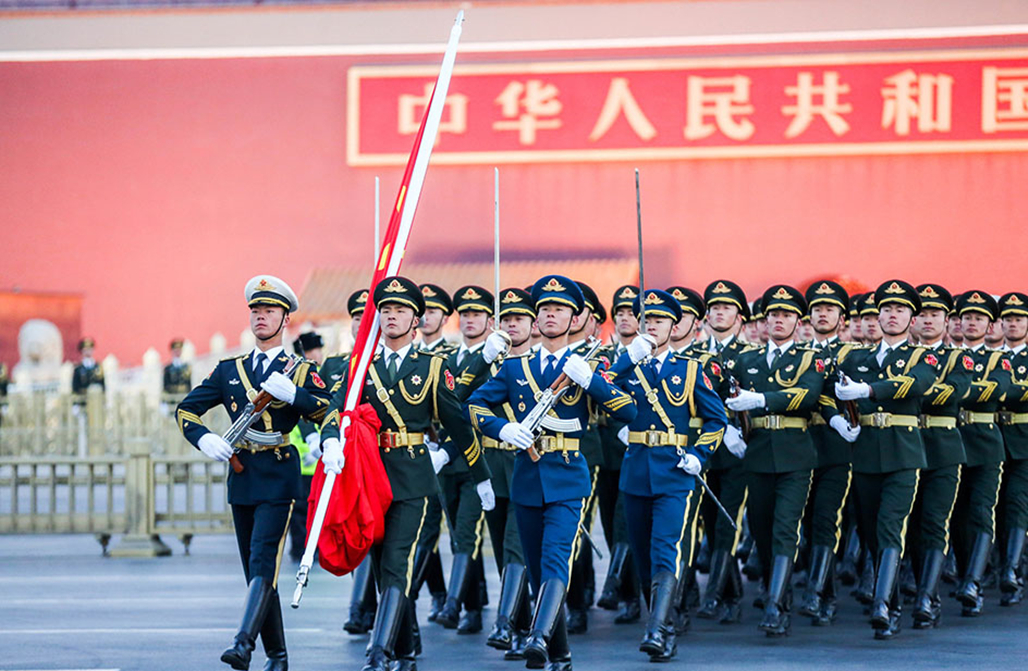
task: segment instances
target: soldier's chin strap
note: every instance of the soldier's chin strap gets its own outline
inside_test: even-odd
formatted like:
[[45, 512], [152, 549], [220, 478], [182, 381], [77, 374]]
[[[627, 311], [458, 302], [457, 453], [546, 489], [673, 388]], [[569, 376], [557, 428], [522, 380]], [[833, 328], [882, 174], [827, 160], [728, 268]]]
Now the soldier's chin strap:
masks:
[[267, 337], [263, 337], [257, 336], [257, 339], [265, 342], [274, 338], [278, 336], [282, 330], [284, 326], [285, 321], [288, 315], [284, 310], [283, 315], [279, 326], [274, 333]]

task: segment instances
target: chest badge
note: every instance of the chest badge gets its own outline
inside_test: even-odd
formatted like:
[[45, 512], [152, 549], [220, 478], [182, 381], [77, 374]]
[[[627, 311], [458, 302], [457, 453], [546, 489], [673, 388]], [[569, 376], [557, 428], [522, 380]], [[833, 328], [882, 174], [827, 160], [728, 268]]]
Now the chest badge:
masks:
[[230, 380], [229, 379], [229, 384], [232, 385], [237, 385], [241, 384], [240, 380], [238, 378], [234, 378]]
[[681, 377], [677, 375], [675, 375], [671, 377], [671, 382], [676, 385], [681, 383]]
[[750, 374], [756, 374], [758, 373], [758, 369], [756, 368], [749, 368], [751, 369], [747, 369], [747, 373]]
[[896, 362], [896, 366], [903, 368], [906, 364], [906, 361], [901, 359]]
[[790, 364], [783, 370], [788, 373], [792, 371], [795, 369], [795, 365], [791, 364]]
[[230, 409], [231, 407], [231, 412], [236, 412], [238, 407], [236, 402], [234, 400], [231, 404]]
[[868, 372], [868, 367], [864, 366], [858, 366], [857, 370], [859, 371], [857, 372]]
[[1022, 375], [1025, 374], [1026, 370], [1028, 370], [1025, 366], [1021, 365], [1023, 366], [1018, 367], [1017, 372]]
[[527, 379], [515, 379], [516, 383], [520, 386], [525, 387], [523, 386], [528, 386], [529, 383], [528, 383]]
[[419, 375], [415, 374], [410, 379], [411, 383], [415, 385], [420, 385], [422, 381], [422, 379]]
[[526, 410], [526, 404], [522, 400], [518, 405], [518, 411], [521, 412], [525, 412]]
[[979, 363], [975, 365], [974, 369], [977, 373], [983, 371], [984, 366], [980, 363]]

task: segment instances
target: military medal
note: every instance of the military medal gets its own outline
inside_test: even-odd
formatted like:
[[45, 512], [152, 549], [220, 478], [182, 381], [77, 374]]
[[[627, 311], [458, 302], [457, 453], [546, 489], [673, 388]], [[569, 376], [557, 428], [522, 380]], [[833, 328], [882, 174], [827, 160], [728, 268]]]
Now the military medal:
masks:
[[415, 385], [420, 385], [422, 381], [422, 378], [418, 375], [413, 375], [410, 379], [411, 383]]
[[672, 383], [677, 385], [677, 384], [681, 383], [681, 377], [677, 375], [673, 375], [671, 379]]
[[233, 400], [230, 407], [233, 413], [237, 411], [237, 403]]
[[526, 404], [523, 401], [519, 402], [518, 407], [519, 412], [525, 412], [526, 408]]

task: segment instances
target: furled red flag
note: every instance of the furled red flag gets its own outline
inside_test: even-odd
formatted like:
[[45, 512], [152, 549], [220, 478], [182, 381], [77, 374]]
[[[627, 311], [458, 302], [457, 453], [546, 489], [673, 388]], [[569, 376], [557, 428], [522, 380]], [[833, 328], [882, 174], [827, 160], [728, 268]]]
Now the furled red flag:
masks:
[[[297, 609], [312, 563], [315, 549], [333, 558], [330, 562], [334, 568], [346, 566], [355, 567], [370, 549], [370, 544], [364, 547], [368, 530], [379, 527], [391, 497], [391, 490], [386, 498], [369, 463], [376, 461], [382, 469], [375, 436], [369, 434], [368, 413], [358, 407], [368, 368], [380, 336], [378, 313], [369, 307], [373, 319], [362, 319], [349, 364], [348, 384], [340, 427], [346, 461], [343, 482], [336, 488], [337, 475], [317, 470], [324, 478], [320, 487], [313, 485], [310, 499], [307, 546], [298, 570], [292, 606]], [[398, 274], [410, 234], [416, 210], [447, 94], [463, 23], [463, 11], [460, 11], [451, 32], [438, 78], [407, 164], [373, 276], [369, 296], [381, 279]], [[346, 516], [348, 502], [350, 512], [361, 511], [362, 519], [349, 522]], [[326, 534], [326, 547], [322, 547], [321, 537], [329, 521], [329, 508], [333, 524]], [[331, 543], [348, 543], [352, 540], [354, 547], [334, 547]], [[356, 475], [346, 472], [358, 464], [361, 472]]]

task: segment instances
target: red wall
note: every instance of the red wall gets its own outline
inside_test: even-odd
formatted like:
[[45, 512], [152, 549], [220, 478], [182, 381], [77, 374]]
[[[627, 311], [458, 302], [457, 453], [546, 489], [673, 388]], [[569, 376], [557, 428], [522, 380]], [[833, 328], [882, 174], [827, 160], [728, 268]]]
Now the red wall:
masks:
[[[0, 227], [8, 254], [0, 268], [0, 286], [84, 294], [83, 331], [97, 337], [100, 353], [113, 352], [127, 363], [137, 362], [148, 345], [163, 349], [172, 336], [189, 337], [203, 351], [212, 332], [222, 331], [233, 344], [247, 321], [241, 287], [257, 272], [277, 273], [299, 291], [311, 267], [364, 262], [371, 257], [373, 176], [382, 176], [383, 211], [392, 204], [401, 169], [350, 169], [345, 164], [345, 75], [353, 57], [297, 58], [0, 64]], [[681, 282], [698, 288], [716, 276], [732, 277], [753, 293], [774, 281], [804, 282], [820, 274], [846, 274], [871, 284], [892, 276], [941, 283], [956, 291], [975, 286], [995, 293], [1028, 287], [1021, 252], [1028, 240], [1022, 195], [1028, 179], [1028, 157], [1023, 153], [916, 156], [713, 160], [642, 164], [647, 246], [668, 248], [646, 268], [655, 283]], [[635, 245], [633, 165], [621, 164], [503, 166], [505, 250], [621, 250], [630, 255]], [[432, 167], [407, 258], [439, 259], [443, 248], [464, 250], [491, 246], [492, 176], [490, 167]]]

